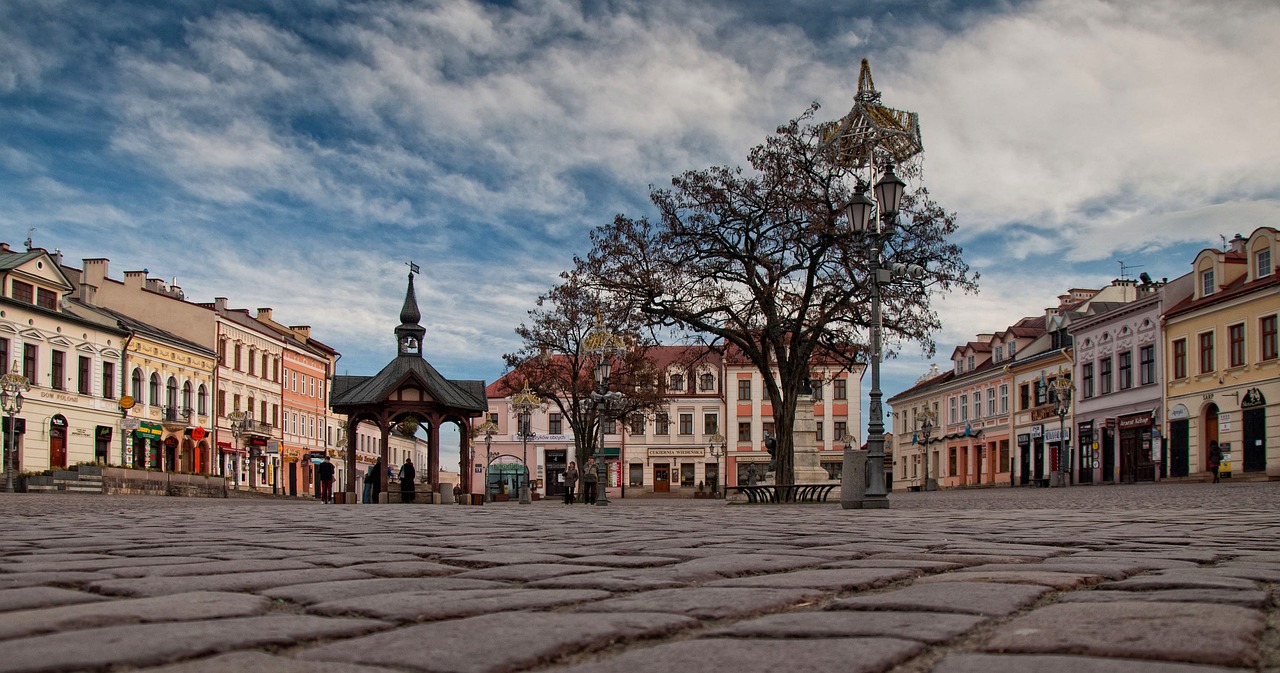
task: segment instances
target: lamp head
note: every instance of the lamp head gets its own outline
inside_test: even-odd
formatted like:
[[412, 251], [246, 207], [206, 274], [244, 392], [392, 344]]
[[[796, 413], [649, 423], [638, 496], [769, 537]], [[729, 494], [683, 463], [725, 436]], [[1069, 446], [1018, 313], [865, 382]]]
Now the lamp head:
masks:
[[860, 180], [853, 196], [843, 209], [851, 230], [858, 233], [863, 233], [868, 231], [871, 223], [873, 204], [865, 195], [865, 187]]
[[875, 186], [876, 199], [882, 215], [886, 215], [898, 213], [905, 184], [893, 171], [892, 165], [887, 165], [880, 181]]

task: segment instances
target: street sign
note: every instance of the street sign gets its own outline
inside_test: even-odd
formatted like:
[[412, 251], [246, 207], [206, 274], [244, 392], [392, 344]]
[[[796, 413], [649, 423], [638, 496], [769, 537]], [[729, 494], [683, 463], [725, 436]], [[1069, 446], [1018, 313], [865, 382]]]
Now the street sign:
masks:
[[123, 418], [120, 422], [121, 429], [125, 431], [132, 431], [138, 429], [140, 426], [140, 419], [130, 417], [128, 418]]
[[128, 410], [133, 408], [135, 406], [135, 402], [134, 398], [128, 395], [123, 395], [119, 401], [119, 407], [124, 410]]

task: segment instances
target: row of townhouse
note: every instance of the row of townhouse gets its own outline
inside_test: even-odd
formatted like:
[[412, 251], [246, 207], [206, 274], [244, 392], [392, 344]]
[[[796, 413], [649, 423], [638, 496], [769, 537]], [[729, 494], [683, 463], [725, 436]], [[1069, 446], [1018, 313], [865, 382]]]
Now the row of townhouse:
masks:
[[[691, 495], [701, 485], [709, 491], [746, 484], [751, 466], [763, 477], [769, 461], [764, 435], [775, 435], [772, 406], [759, 371], [743, 358], [690, 347], [670, 346], [653, 348], [648, 352], [664, 379], [664, 409], [650, 414], [636, 414], [626, 419], [606, 419], [604, 448], [611, 497], [625, 497], [630, 493], [673, 493]], [[563, 495], [563, 475], [569, 461], [575, 461], [573, 429], [555, 404], [545, 404], [531, 415], [527, 439], [521, 436], [509, 393], [523, 385], [516, 370], [487, 386], [488, 418], [498, 429], [487, 443], [482, 435], [476, 439], [476, 465], [483, 465], [486, 479], [474, 481], [473, 490], [487, 489], [490, 496], [505, 492], [518, 494], [527, 465], [532, 491], [545, 498]], [[811, 384], [819, 461], [831, 479], [840, 479], [845, 442], [859, 444], [861, 367], [847, 372], [833, 364], [815, 363]]]
[[224, 297], [207, 304], [188, 301], [180, 287], [149, 276], [146, 270], [125, 272], [123, 280], [109, 278], [107, 258], [84, 259], [80, 269], [64, 264], [60, 254], [34, 247], [20, 252], [0, 243], [0, 373], [24, 376], [30, 385], [21, 412], [3, 422], [5, 470], [33, 472], [91, 462], [157, 470], [227, 476], [237, 488], [264, 489], [298, 495], [314, 493], [313, 457], [341, 455], [340, 418], [330, 414], [328, 401], [337, 351], [313, 338], [307, 326], [286, 326], [273, 321], [270, 309], [230, 309]]
[[[1280, 477], [1280, 451], [1268, 451], [1268, 439], [1280, 431], [1275, 405], [1280, 392], [1280, 358], [1277, 351], [1277, 315], [1280, 311], [1280, 277], [1273, 261], [1279, 238], [1275, 229], [1263, 227], [1247, 238], [1237, 235], [1224, 250], [1206, 249], [1196, 256], [1190, 272], [1172, 281], [1118, 280], [1102, 290], [1072, 290], [1043, 316], [1024, 318], [1002, 332], [984, 336], [953, 351], [953, 371], [927, 373], [915, 386], [891, 398], [897, 435], [895, 488], [908, 489], [994, 484], [1046, 484], [1060, 471], [1063, 482], [1082, 484], [1206, 478], [1209, 446], [1216, 441], [1224, 453], [1223, 472], [1238, 477]], [[1070, 389], [1067, 404], [1057, 404], [1055, 388]]]

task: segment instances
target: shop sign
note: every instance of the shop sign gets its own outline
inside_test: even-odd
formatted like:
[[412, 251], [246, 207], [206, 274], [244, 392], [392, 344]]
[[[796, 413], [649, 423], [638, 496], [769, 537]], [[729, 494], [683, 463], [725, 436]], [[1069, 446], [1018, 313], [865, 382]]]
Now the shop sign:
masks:
[[[1060, 441], [1060, 428], [1050, 428], [1045, 431], [1044, 440], [1047, 443], [1054, 443]], [[1071, 437], [1071, 427], [1065, 427], [1065, 433], [1067, 441], [1070, 441]]]
[[1149, 413], [1143, 413], [1119, 418], [1118, 425], [1120, 429], [1128, 429], [1147, 426], [1151, 425], [1151, 417]]
[[192, 439], [196, 441], [202, 440], [206, 435], [206, 430], [201, 426], [197, 426], [196, 428], [192, 429], [191, 434]]
[[1043, 425], [1035, 425], [1030, 428], [1030, 434], [1032, 438], [1039, 438], [1043, 436]]
[[138, 436], [143, 439], [152, 438], [158, 439], [163, 436], [163, 427], [159, 424], [146, 421], [140, 421], [139, 426], [135, 431]]
[[1030, 444], [1031, 436], [1032, 435], [1026, 433], [1018, 434], [1016, 441], [1019, 446], [1027, 446]]
[[1190, 415], [1187, 407], [1181, 404], [1177, 404], [1170, 409], [1169, 416], [1169, 420], [1179, 420], [1188, 419]]
[[113, 433], [113, 428], [109, 426], [102, 426], [100, 425], [95, 427], [95, 436], [98, 441], [110, 441]]
[[701, 448], [663, 449], [656, 449], [652, 448], [648, 450], [649, 457], [699, 457], [705, 455], [705, 450]]
[[1254, 388], [1248, 389], [1241, 402], [1241, 407], [1244, 408], [1262, 406], [1266, 404], [1265, 398], [1259, 388]]

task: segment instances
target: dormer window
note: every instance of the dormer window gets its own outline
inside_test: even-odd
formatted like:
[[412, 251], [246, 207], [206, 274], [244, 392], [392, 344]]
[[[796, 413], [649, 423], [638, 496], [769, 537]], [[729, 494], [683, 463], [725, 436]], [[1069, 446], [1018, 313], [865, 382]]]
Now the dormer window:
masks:
[[967, 359], [967, 367], [971, 372], [975, 367], [975, 356], [971, 355]]
[[1265, 248], [1258, 251], [1255, 256], [1255, 278], [1263, 278], [1271, 275], [1273, 269], [1271, 261], [1271, 252], [1270, 248]]
[[1017, 342], [1010, 342], [1008, 345], [1008, 354], [1011, 359], [1016, 355], [1017, 347]]
[[1003, 346], [1001, 345], [995, 347], [994, 354], [994, 358], [995, 362], [999, 362], [1003, 360]]
[[711, 373], [703, 373], [700, 377], [700, 382], [699, 389], [702, 391], [715, 391], [715, 376]]
[[963, 361], [958, 359], [955, 363], [955, 374], [959, 374], [963, 373]]
[[1202, 296], [1208, 296], [1213, 294], [1215, 288], [1214, 277], [1214, 273], [1213, 269], [1209, 269], [1201, 273]]
[[668, 389], [671, 391], [683, 391], [685, 388], [685, 384], [683, 375], [678, 373], [674, 373], [670, 375]]

